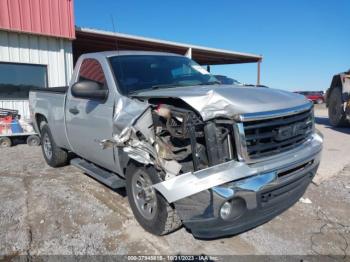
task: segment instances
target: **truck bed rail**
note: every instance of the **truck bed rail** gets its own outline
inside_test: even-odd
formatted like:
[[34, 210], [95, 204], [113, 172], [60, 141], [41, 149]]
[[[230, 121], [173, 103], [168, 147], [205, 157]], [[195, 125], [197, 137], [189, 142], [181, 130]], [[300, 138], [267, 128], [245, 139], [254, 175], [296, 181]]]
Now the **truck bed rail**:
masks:
[[36, 88], [31, 90], [31, 91], [40, 92], [45, 92], [58, 93], [65, 94], [67, 92], [68, 88], [68, 86], [60, 86], [60, 87], [44, 88]]

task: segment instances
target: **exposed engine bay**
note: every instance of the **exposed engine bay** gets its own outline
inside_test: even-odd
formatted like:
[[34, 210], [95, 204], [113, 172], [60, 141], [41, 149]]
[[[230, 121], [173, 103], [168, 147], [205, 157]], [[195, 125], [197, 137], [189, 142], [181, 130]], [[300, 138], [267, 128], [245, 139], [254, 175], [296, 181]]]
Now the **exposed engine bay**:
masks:
[[232, 136], [233, 132], [233, 120], [225, 119], [218, 119], [203, 121], [200, 115], [195, 112], [191, 107], [179, 99], [156, 99], [152, 98], [148, 100], [148, 106], [143, 113], [117, 135], [112, 139], [102, 141], [103, 147], [116, 146], [122, 149], [131, 159], [144, 164], [153, 164], [162, 176], [162, 179], [166, 180], [178, 175], [203, 169], [235, 159], [235, 149]]
[[181, 171], [186, 172], [195, 171], [225, 162], [229, 160], [233, 159], [232, 136], [232, 121], [226, 120], [215, 120], [204, 122], [192, 109], [164, 103], [161, 103], [166, 101], [160, 101], [152, 113], [155, 135], [157, 140], [159, 157], [168, 160], [172, 159], [177, 161], [182, 166]]

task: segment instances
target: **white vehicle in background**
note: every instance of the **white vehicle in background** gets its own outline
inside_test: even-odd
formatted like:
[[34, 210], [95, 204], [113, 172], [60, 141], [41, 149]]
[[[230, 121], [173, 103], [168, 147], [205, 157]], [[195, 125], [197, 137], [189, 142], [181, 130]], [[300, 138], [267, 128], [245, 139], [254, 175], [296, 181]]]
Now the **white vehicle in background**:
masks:
[[269, 88], [267, 87], [268, 86], [262, 85], [244, 84], [237, 80], [226, 76], [224, 75], [214, 75], [217, 80], [223, 85], [233, 85], [237, 86], [254, 87], [258, 87]]
[[228, 77], [224, 75], [214, 75], [216, 79], [220, 81], [222, 83], [220, 84], [227, 85], [240, 85], [238, 86], [244, 85], [244, 84], [235, 79]]

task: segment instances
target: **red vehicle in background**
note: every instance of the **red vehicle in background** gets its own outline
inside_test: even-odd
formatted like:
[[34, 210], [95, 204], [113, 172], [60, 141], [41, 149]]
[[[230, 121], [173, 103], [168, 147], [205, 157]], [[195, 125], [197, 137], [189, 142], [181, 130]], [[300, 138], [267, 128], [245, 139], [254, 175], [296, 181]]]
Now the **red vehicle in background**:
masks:
[[324, 96], [324, 92], [322, 91], [298, 91], [294, 93], [296, 93], [301, 94], [307, 97], [307, 99], [313, 102], [313, 103], [320, 104], [325, 102]]

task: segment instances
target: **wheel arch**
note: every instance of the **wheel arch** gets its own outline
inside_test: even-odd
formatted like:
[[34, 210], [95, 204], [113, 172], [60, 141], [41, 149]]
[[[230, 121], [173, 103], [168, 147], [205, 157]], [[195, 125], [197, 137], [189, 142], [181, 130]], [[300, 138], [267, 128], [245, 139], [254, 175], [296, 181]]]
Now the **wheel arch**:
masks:
[[[138, 168], [142, 166], [146, 166], [145, 167], [149, 166], [153, 166], [153, 167], [156, 171], [159, 178], [159, 182], [160, 182], [164, 181], [160, 175], [159, 171], [152, 165], [145, 165], [131, 158], [128, 158], [128, 160], [123, 169], [123, 175], [125, 180], [130, 174], [128, 174], [128, 171], [130, 171], [130, 166], [133, 165], [133, 166]], [[163, 198], [167, 200], [163, 193], [156, 188], [155, 189]], [[171, 206], [174, 207], [173, 203], [170, 203]]]
[[35, 116], [35, 121], [34, 125], [36, 129], [38, 134], [40, 135], [41, 134], [41, 130], [42, 126], [41, 126], [43, 122], [48, 123], [47, 119], [44, 115], [40, 113], [36, 113]]

